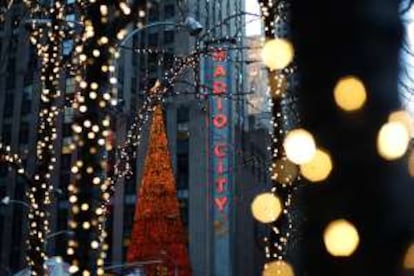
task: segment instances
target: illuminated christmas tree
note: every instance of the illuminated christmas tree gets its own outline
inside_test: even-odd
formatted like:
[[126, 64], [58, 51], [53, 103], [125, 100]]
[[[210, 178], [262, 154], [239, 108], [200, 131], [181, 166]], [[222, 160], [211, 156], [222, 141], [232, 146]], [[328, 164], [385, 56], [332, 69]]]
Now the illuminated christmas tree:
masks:
[[127, 255], [127, 262], [136, 262], [154, 260], [163, 260], [162, 264], [149, 266], [145, 271], [150, 275], [178, 275], [182, 276], [191, 275], [190, 265], [187, 247], [187, 239], [183, 224], [180, 216], [179, 205], [176, 193], [176, 187], [175, 182], [163, 119], [163, 114], [161, 106], [157, 105], [153, 114], [153, 118], [150, 131], [149, 146], [145, 161], [143, 175], [139, 189], [132, 233]]

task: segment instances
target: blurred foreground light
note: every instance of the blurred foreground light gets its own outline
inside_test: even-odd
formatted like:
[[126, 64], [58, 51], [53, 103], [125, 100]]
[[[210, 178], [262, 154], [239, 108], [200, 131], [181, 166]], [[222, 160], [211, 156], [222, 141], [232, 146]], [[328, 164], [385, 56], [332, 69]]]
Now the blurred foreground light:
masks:
[[346, 257], [352, 255], [357, 248], [359, 243], [359, 235], [354, 225], [346, 220], [340, 219], [331, 222], [326, 228], [324, 232], [324, 243], [327, 250], [330, 254], [336, 257]]
[[271, 178], [279, 183], [284, 184], [290, 184], [294, 181], [295, 181], [298, 175], [298, 170], [299, 172], [298, 166], [290, 161], [286, 158], [282, 158], [284, 159], [277, 159], [272, 165], [272, 173]]
[[408, 160], [408, 171], [410, 176], [413, 177], [414, 177], [414, 150], [412, 149], [411, 149]]
[[289, 160], [298, 165], [306, 163], [311, 161], [314, 156], [316, 151], [316, 147], [314, 139], [311, 133], [310, 133], [304, 129], [295, 129], [290, 131], [289, 131], [284, 141], [283, 146], [285, 150], [287, 156]]
[[387, 160], [394, 160], [402, 157], [405, 153], [407, 149], [409, 144], [410, 136], [408, 131], [404, 124], [398, 121], [390, 122], [383, 125], [380, 130], [378, 134], [377, 141], [377, 148], [380, 156]]
[[325, 151], [320, 149], [317, 149], [314, 156], [311, 161], [304, 164], [300, 165], [300, 170], [302, 175], [307, 179], [312, 182], [319, 182], [327, 179], [331, 172], [333, 167], [331, 158], [329, 154]]
[[294, 271], [291, 265], [284, 261], [280, 260], [276, 261], [274, 261], [266, 264], [262, 275], [265, 276], [294, 276]]
[[356, 77], [352, 76], [346, 76], [348, 77], [341, 78], [336, 85], [334, 91], [334, 98], [337, 105], [342, 109], [346, 111], [355, 111], [361, 108], [365, 104], [367, 97], [366, 90], [361, 80]]
[[413, 270], [414, 268], [414, 243], [412, 243], [408, 248], [405, 254], [403, 264], [404, 269], [408, 269]]
[[413, 121], [411, 117], [407, 111], [403, 110], [401, 110], [393, 112], [389, 115], [388, 120], [390, 122], [399, 122], [403, 124], [406, 128], [407, 129], [410, 136], [410, 137], [413, 136], [413, 132], [414, 128]]
[[271, 70], [280, 70], [284, 68], [289, 65], [292, 61], [294, 56], [294, 49], [292, 45], [288, 40], [284, 39], [277, 38], [268, 41], [264, 44], [261, 55], [263, 61], [266, 66]]
[[282, 205], [279, 198], [272, 193], [263, 193], [256, 196], [253, 201], [251, 205], [251, 210], [254, 218], [263, 223], [270, 223], [276, 220], [280, 215], [282, 211]]

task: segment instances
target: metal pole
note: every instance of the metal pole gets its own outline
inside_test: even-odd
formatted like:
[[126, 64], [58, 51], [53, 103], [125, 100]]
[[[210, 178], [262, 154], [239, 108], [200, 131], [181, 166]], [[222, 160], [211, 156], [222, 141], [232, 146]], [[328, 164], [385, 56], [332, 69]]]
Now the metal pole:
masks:
[[18, 200], [8, 199], [10, 198], [6, 197], [2, 199], [1, 203], [6, 206], [10, 204], [10, 203], [18, 205], [21, 205], [27, 208], [30, 208], [30, 206], [25, 202]]
[[[162, 264], [163, 262], [163, 260], [157, 259], [153, 259], [155, 260], [141, 261], [128, 263], [113, 265], [107, 266], [103, 268], [105, 271], [120, 268], [125, 268], [137, 266], [142, 266], [152, 264]], [[176, 275], [178, 275], [177, 273]]]
[[142, 31], [153, 27], [164, 26], [182, 26], [182, 24], [176, 22], [168, 21], [160, 21], [162, 22], [157, 22], [151, 23], [140, 28], [135, 29], [131, 32], [117, 45], [119, 47], [117, 48], [124, 46], [127, 41], [136, 34]]

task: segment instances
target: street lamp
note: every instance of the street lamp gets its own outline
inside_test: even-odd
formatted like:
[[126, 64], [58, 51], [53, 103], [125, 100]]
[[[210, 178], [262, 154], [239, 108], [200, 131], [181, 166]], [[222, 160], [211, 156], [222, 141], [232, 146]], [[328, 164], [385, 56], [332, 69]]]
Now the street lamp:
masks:
[[132, 268], [137, 267], [141, 267], [146, 265], [157, 264], [162, 264], [164, 261], [160, 259], [153, 259], [155, 260], [140, 261], [127, 263], [111, 265], [104, 267], [104, 271], [109, 271], [117, 269]]
[[69, 236], [70, 237], [74, 235], [74, 232], [70, 230], [59, 230], [61, 231], [54, 232], [46, 235], [45, 238], [44, 243], [44, 247], [45, 251], [48, 251], [48, 245], [49, 240], [54, 238], [58, 236], [65, 235]]
[[[28, 19], [24, 21], [24, 25], [26, 29], [34, 29], [37, 27], [51, 27], [52, 21], [51, 19], [43, 19], [37, 18], [35, 19]], [[76, 26], [83, 27], [83, 23], [79, 21], [73, 20], [68, 20], [66, 19], [61, 21], [66, 24], [67, 27], [73, 28]]]
[[1, 204], [5, 205], [14, 204], [21, 205], [27, 208], [31, 208], [30, 207], [26, 202], [18, 200], [10, 199], [10, 197], [9, 196], [5, 196], [3, 199], [2, 197]]
[[151, 23], [142, 27], [138, 28], [135, 29], [126, 36], [117, 46], [121, 47], [125, 46], [126, 42], [132, 37], [136, 34], [144, 30], [155, 27], [164, 26], [172, 26], [177, 28], [177, 29], [181, 28], [185, 28], [190, 35], [193, 36], [198, 36], [203, 30], [204, 29], [201, 23], [194, 18], [190, 16], [188, 16], [185, 20], [184, 22], [164, 21], [157, 22]]
[[70, 230], [60, 230], [62, 231], [58, 231], [47, 235], [46, 234], [45, 241], [49, 241], [48, 240], [57, 236], [67, 234], [65, 235], [71, 236], [75, 233], [74, 232]]

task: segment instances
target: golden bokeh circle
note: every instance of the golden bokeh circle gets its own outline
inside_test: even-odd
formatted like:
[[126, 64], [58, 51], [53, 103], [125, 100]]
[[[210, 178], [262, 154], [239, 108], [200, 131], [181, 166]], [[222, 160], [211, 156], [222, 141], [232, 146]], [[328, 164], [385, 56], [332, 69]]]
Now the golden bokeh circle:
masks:
[[314, 156], [311, 161], [300, 165], [300, 169], [302, 176], [312, 182], [318, 182], [326, 180], [329, 176], [332, 170], [333, 166], [331, 158], [329, 154], [325, 151], [321, 149], [317, 149]]
[[291, 265], [285, 261], [281, 260], [277, 260], [266, 264], [262, 274], [262, 276], [294, 276], [294, 271]]
[[334, 89], [334, 98], [337, 105], [342, 109], [349, 112], [358, 110], [363, 107], [367, 99], [367, 93], [364, 85], [361, 80], [354, 76], [347, 76], [340, 79], [336, 85]]
[[272, 193], [263, 193], [256, 196], [251, 204], [251, 211], [255, 219], [263, 223], [269, 223], [273, 222], [278, 219], [282, 211], [282, 205], [280, 200], [277, 196]]
[[286, 153], [287, 158], [292, 162], [299, 165], [309, 162], [313, 157], [316, 151], [316, 147], [314, 139], [312, 134], [306, 130], [301, 128], [297, 128], [299, 129], [294, 129], [289, 131], [284, 139], [283, 146]]
[[331, 222], [328, 225], [325, 229], [323, 238], [326, 250], [333, 256], [338, 257], [347, 257], [353, 254], [357, 248], [360, 240], [358, 232], [355, 226], [350, 222], [344, 219], [339, 219]]
[[262, 49], [261, 56], [264, 64], [271, 70], [280, 70], [284, 68], [289, 65], [292, 61], [294, 56], [294, 49], [292, 45], [288, 40], [280, 38], [277, 38], [266, 41]]

